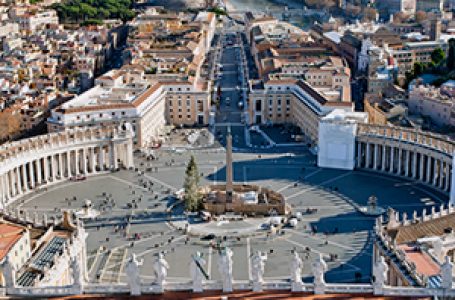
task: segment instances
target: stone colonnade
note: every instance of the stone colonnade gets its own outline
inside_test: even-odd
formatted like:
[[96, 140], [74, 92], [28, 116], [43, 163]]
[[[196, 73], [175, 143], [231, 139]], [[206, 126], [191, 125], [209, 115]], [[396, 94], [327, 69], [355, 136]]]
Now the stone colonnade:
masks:
[[38, 187], [42, 187], [68, 179], [91, 175], [121, 167], [129, 168], [134, 166], [132, 136], [131, 132], [120, 130], [114, 127], [105, 127], [103, 128], [81, 128], [40, 136], [3, 145], [0, 148], [0, 207], [4, 207], [22, 195]]
[[365, 124], [359, 124], [356, 142], [356, 168], [374, 170], [419, 181], [435, 188], [445, 193], [449, 193], [451, 188], [452, 170], [452, 158], [455, 147], [453, 143], [438, 136], [401, 128], [371, 125]]

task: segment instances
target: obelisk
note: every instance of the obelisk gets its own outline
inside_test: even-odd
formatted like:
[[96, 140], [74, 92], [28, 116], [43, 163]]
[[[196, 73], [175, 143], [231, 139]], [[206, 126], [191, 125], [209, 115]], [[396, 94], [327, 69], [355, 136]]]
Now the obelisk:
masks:
[[233, 164], [232, 157], [232, 141], [231, 130], [230, 125], [227, 130], [226, 143], [227, 141], [226, 150], [226, 203], [232, 203], [233, 187], [233, 167], [232, 162]]

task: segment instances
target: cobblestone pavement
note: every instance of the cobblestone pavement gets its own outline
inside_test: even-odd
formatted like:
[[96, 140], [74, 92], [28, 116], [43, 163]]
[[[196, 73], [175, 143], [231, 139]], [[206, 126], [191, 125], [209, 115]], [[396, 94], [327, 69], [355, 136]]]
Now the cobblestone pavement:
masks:
[[[268, 237], [264, 234], [242, 238], [227, 238], [224, 243], [234, 250], [234, 279], [249, 279], [250, 268], [249, 257], [257, 249], [268, 252], [265, 278], [285, 280], [288, 276], [291, 249], [298, 251], [305, 260], [304, 281], [311, 281], [311, 261], [319, 253], [334, 257], [328, 264], [327, 281], [332, 282], [354, 282], [356, 272], [361, 273], [361, 281], [366, 282], [370, 279], [372, 229], [373, 219], [360, 214], [342, 198], [347, 197], [361, 205], [365, 205], [369, 196], [376, 195], [380, 206], [391, 206], [400, 211], [412, 212], [445, 200], [444, 196], [412, 182], [377, 174], [358, 171], [352, 172], [315, 168], [315, 156], [305, 151], [296, 153], [234, 153], [234, 180], [239, 183], [251, 183], [271, 188], [284, 194], [294, 210], [303, 212], [303, 220], [294, 228], [285, 228], [282, 233]], [[218, 252], [200, 237], [189, 237], [168, 223], [185, 222], [186, 218], [180, 206], [169, 216], [166, 211], [175, 201], [171, 194], [182, 188], [185, 166], [191, 154], [195, 156], [202, 176], [201, 184], [222, 183], [225, 178], [224, 150], [209, 149], [179, 153], [156, 150], [157, 160], [148, 161], [141, 157], [136, 156], [136, 166], [141, 170], [149, 169], [142, 176], [136, 171], [123, 171], [92, 177], [80, 182], [66, 182], [44, 191], [26, 196], [19, 205], [23, 210], [45, 212], [52, 216], [62, 209], [79, 210], [87, 198], [100, 213], [97, 219], [86, 223], [89, 236], [87, 242], [91, 281], [97, 281], [101, 278], [117, 278], [124, 282], [123, 259], [133, 252], [145, 260], [140, 272], [145, 283], [153, 281], [152, 263], [156, 252], [163, 250], [170, 265], [169, 280], [189, 280], [190, 255], [198, 250], [204, 253], [207, 263], [206, 267], [212, 279], [220, 278], [216, 267]], [[240, 231], [249, 226], [260, 227], [261, 220], [247, 220], [238, 223], [232, 222], [227, 225], [230, 229], [238, 227]], [[207, 231], [219, 229], [220, 223], [203, 225]], [[126, 220], [132, 224], [123, 229]], [[313, 209], [313, 213], [307, 213], [308, 208]]]

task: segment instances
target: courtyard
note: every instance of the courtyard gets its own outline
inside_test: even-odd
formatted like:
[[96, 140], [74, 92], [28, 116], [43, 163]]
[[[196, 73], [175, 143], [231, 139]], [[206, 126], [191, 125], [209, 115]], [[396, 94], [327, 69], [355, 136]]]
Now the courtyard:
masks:
[[328, 263], [329, 269], [326, 278], [328, 282], [369, 282], [371, 275], [372, 235], [374, 219], [358, 212], [351, 203], [364, 206], [371, 195], [376, 195], [379, 205], [385, 208], [392, 207], [409, 215], [415, 210], [420, 214], [423, 208], [445, 202], [445, 196], [413, 182], [362, 171], [341, 171], [315, 167], [316, 157], [302, 147], [297, 151], [278, 153], [272, 151], [260, 153], [234, 152], [234, 182], [256, 184], [283, 193], [294, 212], [302, 212], [302, 218], [295, 227], [285, 227], [276, 234], [267, 234], [263, 227], [268, 223], [268, 217], [250, 218], [240, 221], [213, 222], [208, 223], [192, 220], [190, 226], [198, 226], [198, 234], [185, 234], [183, 229], [188, 222], [182, 206], [173, 195], [182, 188], [186, 165], [191, 155], [195, 156], [201, 176], [201, 184], [219, 184], [225, 182], [225, 148], [185, 151], [155, 150], [155, 160], [147, 160], [144, 156], [136, 155], [136, 170], [126, 170], [90, 177], [83, 181], [75, 182], [68, 181], [28, 195], [15, 203], [21, 210], [57, 215], [63, 210], [79, 211], [87, 199], [100, 214], [97, 218], [84, 222], [88, 233], [87, 246], [88, 266], [91, 282], [125, 282], [124, 263], [132, 252], [145, 261], [140, 270], [143, 282], [152, 282], [154, 278], [152, 266], [156, 253], [163, 252], [170, 266], [168, 281], [190, 281], [189, 268], [192, 253], [202, 252], [206, 261], [206, 269], [210, 279], [220, 279], [217, 268], [218, 250], [210, 236], [214, 234], [221, 237], [222, 245], [231, 247], [234, 253], [234, 280], [250, 280], [250, 256], [257, 249], [268, 254], [265, 271], [265, 279], [286, 280], [289, 276], [289, 264], [292, 251], [297, 251], [304, 260], [304, 281], [311, 282], [311, 263], [318, 253], [323, 253]]

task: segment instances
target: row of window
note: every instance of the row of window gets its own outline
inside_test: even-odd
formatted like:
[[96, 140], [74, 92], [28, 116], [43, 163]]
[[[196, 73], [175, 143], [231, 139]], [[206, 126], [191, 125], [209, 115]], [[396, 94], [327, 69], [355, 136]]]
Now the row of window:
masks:
[[[182, 119], [183, 117], [183, 115], [181, 115], [175, 116], [171, 114], [170, 117], [172, 119], [176, 119], [174, 118], [178, 117], [178, 119]], [[192, 119], [192, 116], [190, 115], [186, 115], [186, 119]]]

